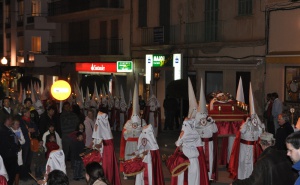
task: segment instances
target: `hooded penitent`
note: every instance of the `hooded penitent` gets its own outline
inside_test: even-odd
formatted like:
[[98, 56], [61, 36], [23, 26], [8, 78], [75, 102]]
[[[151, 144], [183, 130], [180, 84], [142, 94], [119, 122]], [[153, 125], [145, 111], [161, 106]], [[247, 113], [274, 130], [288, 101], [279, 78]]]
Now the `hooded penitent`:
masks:
[[189, 107], [188, 118], [195, 118], [197, 110], [197, 103], [195, 95], [192, 84], [190, 78], [188, 78], [188, 89], [189, 103]]
[[237, 91], [236, 98], [237, 101], [245, 103], [244, 96], [243, 87], [242, 82], [242, 78], [240, 77]]
[[60, 170], [64, 172], [66, 175], [66, 173], [65, 156], [63, 151], [61, 150], [55, 150], [50, 153], [46, 166], [46, 174], [49, 174], [51, 171], [56, 170]]

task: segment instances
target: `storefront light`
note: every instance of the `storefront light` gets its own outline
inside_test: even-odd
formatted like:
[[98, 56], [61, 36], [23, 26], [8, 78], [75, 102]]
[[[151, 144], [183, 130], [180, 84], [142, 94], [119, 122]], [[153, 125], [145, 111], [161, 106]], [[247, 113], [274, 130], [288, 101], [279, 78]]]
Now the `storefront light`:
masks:
[[1, 60], [1, 64], [3, 65], [7, 65], [8, 61], [6, 58], [7, 57], [3, 57]]

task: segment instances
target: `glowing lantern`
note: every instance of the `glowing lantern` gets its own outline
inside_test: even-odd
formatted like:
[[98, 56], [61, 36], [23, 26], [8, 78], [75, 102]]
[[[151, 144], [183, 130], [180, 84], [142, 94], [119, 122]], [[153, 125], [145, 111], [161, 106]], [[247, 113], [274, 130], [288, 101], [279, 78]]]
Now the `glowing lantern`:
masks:
[[68, 82], [67, 82], [63, 80], [59, 80], [55, 82], [51, 87], [51, 93], [54, 98], [58, 100], [64, 100], [68, 98], [70, 96], [71, 92], [71, 88]]

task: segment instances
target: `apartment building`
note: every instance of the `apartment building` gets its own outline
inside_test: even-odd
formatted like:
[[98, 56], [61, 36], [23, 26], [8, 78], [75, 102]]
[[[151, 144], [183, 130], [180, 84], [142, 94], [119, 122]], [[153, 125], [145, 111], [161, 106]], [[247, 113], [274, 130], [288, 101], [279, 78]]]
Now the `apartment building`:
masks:
[[[245, 98], [248, 102], [249, 82], [251, 81], [256, 100], [257, 108], [261, 111], [263, 103], [264, 91], [265, 53], [266, 44], [265, 39], [265, 16], [264, 9], [265, 5], [263, 1], [245, 0], [185, 0], [181, 1], [161, 0], [133, 0], [133, 31], [132, 56], [133, 60], [145, 63], [145, 54], [161, 54], [168, 58], [172, 58], [172, 54], [177, 53], [182, 53], [182, 75], [185, 79], [188, 75], [192, 80], [194, 85], [196, 96], [199, 97], [200, 79], [202, 78], [205, 85], [205, 94], [219, 90], [230, 93], [235, 97], [239, 76], [243, 78]], [[161, 93], [157, 96], [162, 101], [165, 95], [162, 91], [172, 79], [172, 66], [168, 67], [154, 68], [154, 71], [160, 71], [160, 79], [156, 85]], [[159, 40], [159, 29], [163, 28], [163, 39]], [[168, 64], [169, 60], [164, 63]]]

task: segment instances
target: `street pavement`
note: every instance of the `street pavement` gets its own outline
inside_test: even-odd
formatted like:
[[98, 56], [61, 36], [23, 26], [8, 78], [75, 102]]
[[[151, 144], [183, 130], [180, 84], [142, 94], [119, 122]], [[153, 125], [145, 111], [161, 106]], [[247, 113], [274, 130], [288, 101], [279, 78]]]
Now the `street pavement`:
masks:
[[[165, 131], [161, 132], [157, 138], [157, 141], [160, 149], [160, 153], [161, 155], [166, 154], [167, 156], [172, 154], [174, 151], [176, 147], [175, 146], [175, 142], [179, 136], [180, 130], [173, 130], [171, 131]], [[218, 177], [218, 181], [216, 182], [211, 182], [211, 185], [226, 185], [231, 184], [232, 180], [228, 178], [229, 175], [224, 166], [219, 166]], [[67, 161], [66, 163], [68, 178], [69, 176], [70, 185], [85, 185], [87, 184], [85, 180], [83, 180], [77, 181], [73, 180], [73, 174], [71, 165], [69, 161]], [[121, 132], [113, 132], [114, 138], [115, 149], [117, 157], [119, 157], [120, 141]], [[165, 180], [165, 185], [170, 185], [170, 174], [164, 163], [162, 165], [164, 178]], [[121, 173], [120, 176], [122, 185], [134, 185], [134, 177], [130, 177], [126, 180], [123, 179], [123, 175]], [[20, 181], [20, 185], [34, 185], [36, 184], [34, 180], [29, 180], [25, 182], [24, 181]]]

